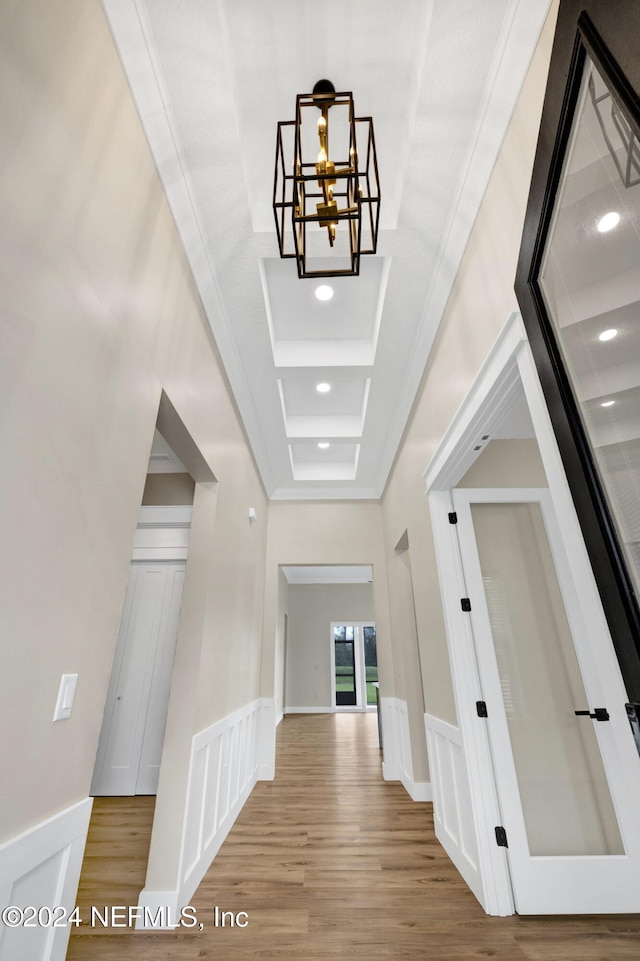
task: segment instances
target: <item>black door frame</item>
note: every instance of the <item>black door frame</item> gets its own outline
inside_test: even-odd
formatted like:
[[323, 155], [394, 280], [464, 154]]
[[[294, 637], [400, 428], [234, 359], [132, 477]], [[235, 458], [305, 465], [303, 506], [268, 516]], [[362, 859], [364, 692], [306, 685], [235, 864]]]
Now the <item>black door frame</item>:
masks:
[[[352, 676], [353, 680], [353, 691], [338, 691], [336, 683], [335, 698], [335, 707], [348, 706], [356, 707], [357, 703], [357, 677], [356, 660], [355, 637], [355, 627], [353, 639], [339, 639], [335, 638], [335, 628], [333, 641], [334, 645], [334, 653], [338, 645], [343, 645], [346, 649], [349, 645], [351, 649], [352, 675], [342, 675], [345, 676]], [[337, 683], [337, 659], [335, 659], [334, 666], [336, 681]]]
[[640, 607], [590, 450], [567, 373], [546, 310], [537, 280], [561, 175], [587, 53], [602, 74], [636, 134], [640, 136], [640, 3], [636, 0], [561, 0], [515, 285], [516, 292], [562, 458], [629, 699], [640, 706]]

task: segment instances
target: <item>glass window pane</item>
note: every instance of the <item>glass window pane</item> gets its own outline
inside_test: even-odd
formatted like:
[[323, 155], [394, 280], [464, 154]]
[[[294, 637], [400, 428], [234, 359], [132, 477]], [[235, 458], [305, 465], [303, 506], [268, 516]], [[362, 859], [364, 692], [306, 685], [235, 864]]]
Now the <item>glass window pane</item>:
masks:
[[367, 704], [372, 705], [377, 703], [376, 691], [372, 684], [378, 681], [377, 655], [375, 626], [371, 625], [363, 627], [364, 654], [365, 664]]
[[335, 644], [335, 658], [336, 668], [337, 666], [348, 668], [352, 673], [354, 668], [354, 647], [352, 642], [337, 642]]
[[547, 311], [564, 363], [632, 580], [640, 593], [640, 322], [640, 145], [594, 64], [587, 58], [572, 134], [565, 161], [539, 279]]
[[341, 641], [337, 640], [334, 645], [335, 649], [335, 671], [336, 705], [356, 705], [355, 651], [353, 641]]
[[576, 717], [574, 711], [589, 707], [539, 505], [535, 504], [472, 504], [472, 515], [515, 767], [531, 856], [624, 854], [624, 850], [592, 721], [589, 717]]

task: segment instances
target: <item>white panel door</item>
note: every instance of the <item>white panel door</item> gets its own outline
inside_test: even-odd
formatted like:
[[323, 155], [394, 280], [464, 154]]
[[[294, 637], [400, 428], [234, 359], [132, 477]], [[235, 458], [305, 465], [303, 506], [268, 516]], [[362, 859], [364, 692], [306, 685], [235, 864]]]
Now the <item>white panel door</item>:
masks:
[[487, 711], [487, 726], [516, 907], [521, 914], [640, 912], [640, 849], [637, 813], [627, 771], [621, 760], [631, 736], [615, 683], [610, 683], [606, 672], [595, 670], [592, 643], [609, 645], [615, 677], [614, 655], [609, 637], [593, 638], [593, 626], [586, 623], [581, 613], [579, 575], [564, 552], [548, 490], [455, 490], [453, 494], [460, 547], [483, 698]]
[[184, 563], [132, 563], [100, 738], [91, 794], [118, 796], [156, 793], [173, 665], [185, 567]]

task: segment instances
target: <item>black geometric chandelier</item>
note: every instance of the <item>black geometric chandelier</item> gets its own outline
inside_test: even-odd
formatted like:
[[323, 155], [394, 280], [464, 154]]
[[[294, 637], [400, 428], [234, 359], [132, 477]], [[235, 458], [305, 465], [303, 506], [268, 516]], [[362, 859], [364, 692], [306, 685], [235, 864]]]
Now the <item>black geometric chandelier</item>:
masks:
[[337, 93], [329, 80], [320, 80], [311, 93], [296, 96], [296, 120], [278, 123], [273, 202], [280, 256], [284, 258], [296, 258], [299, 278], [349, 276], [359, 275], [361, 255], [376, 253], [379, 217], [380, 191], [372, 117], [355, 117], [352, 92]]

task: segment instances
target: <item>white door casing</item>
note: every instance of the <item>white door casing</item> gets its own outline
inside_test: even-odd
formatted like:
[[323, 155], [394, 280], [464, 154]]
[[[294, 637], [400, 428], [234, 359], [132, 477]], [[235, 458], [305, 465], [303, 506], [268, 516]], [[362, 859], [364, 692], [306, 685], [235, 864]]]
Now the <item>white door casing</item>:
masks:
[[[425, 476], [437, 562], [464, 770], [468, 781], [478, 856], [478, 874], [467, 880], [488, 914], [507, 915], [515, 911], [506, 850], [496, 845], [494, 830], [501, 818], [486, 723], [477, 716], [475, 702], [483, 697], [469, 616], [461, 610], [460, 599], [467, 593], [456, 531], [447, 516], [454, 509], [451, 492], [475, 460], [487, 440], [508, 413], [515, 392], [523, 390], [539, 448], [564, 549], [569, 558], [585, 623], [589, 633], [589, 654], [602, 685], [611, 717], [608, 733], [611, 749], [620, 756], [618, 770], [626, 772], [626, 798], [640, 797], [640, 766], [623, 705], [627, 698], [622, 679], [536, 369], [520, 314], [511, 313], [430, 461]], [[635, 823], [630, 827], [624, 816], [624, 841], [628, 853], [637, 847], [640, 826]], [[465, 876], [464, 859], [460, 858], [461, 872]], [[608, 910], [597, 906], [592, 910]]]

